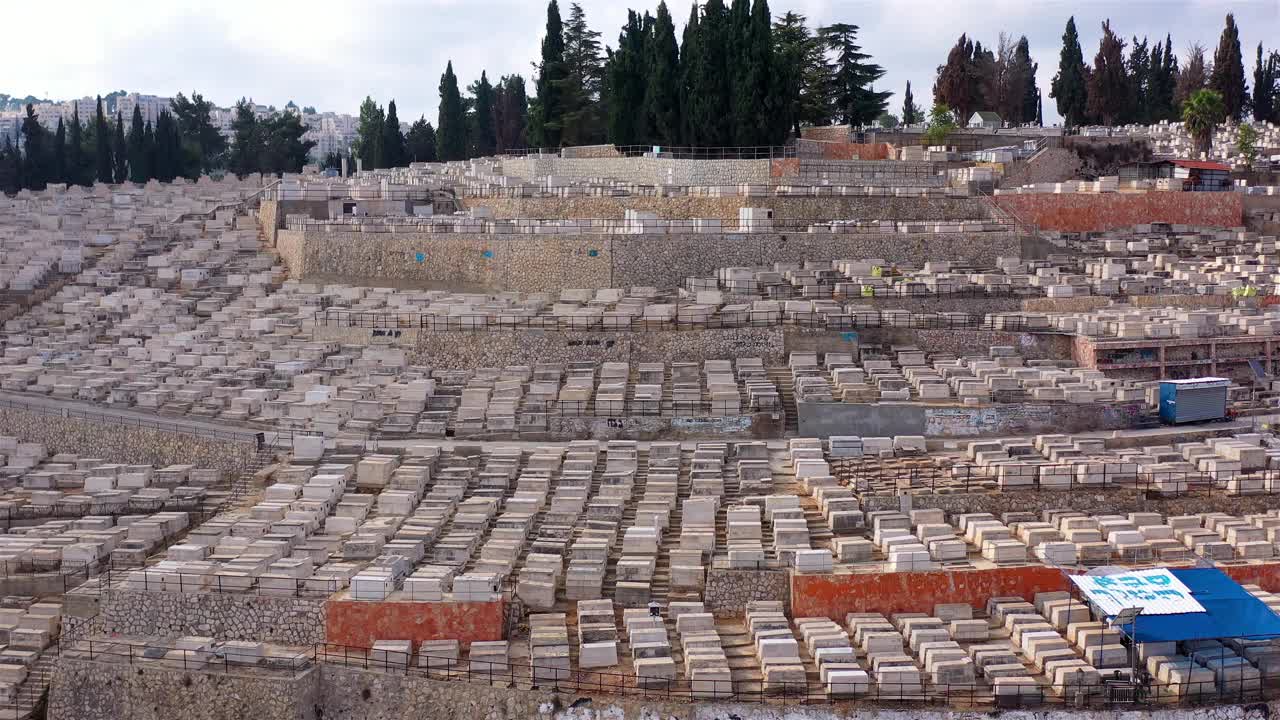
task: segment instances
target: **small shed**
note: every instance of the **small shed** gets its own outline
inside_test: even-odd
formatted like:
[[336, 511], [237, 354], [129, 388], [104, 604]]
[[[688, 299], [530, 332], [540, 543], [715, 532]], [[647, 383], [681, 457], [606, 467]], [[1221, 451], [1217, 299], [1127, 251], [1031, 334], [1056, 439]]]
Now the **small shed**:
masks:
[[1174, 188], [1186, 191], [1232, 191], [1230, 167], [1221, 163], [1196, 160], [1171, 159], [1125, 165], [1120, 168], [1118, 173], [1120, 182], [1139, 180], [1154, 180], [1167, 179], [1173, 181]]
[[968, 127], [972, 129], [985, 129], [996, 130], [1001, 128], [1003, 123], [1001, 118], [996, 112], [990, 111], [977, 111], [971, 117], [968, 123]]

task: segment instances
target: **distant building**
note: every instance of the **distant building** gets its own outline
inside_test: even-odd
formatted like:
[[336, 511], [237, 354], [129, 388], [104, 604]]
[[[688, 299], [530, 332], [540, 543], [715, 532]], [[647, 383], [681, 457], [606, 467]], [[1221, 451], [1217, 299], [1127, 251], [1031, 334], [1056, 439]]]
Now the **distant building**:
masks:
[[[129, 121], [136, 106], [139, 110], [144, 123], [150, 122], [154, 125], [162, 112], [171, 111], [172, 103], [172, 98], [149, 95], [143, 95], [136, 93], [130, 93], [117, 99], [117, 110], [125, 121]], [[81, 117], [85, 116], [82, 108]]]
[[997, 113], [990, 111], [978, 111], [973, 114], [969, 120], [967, 127], [971, 129], [989, 129], [993, 130], [1000, 129], [1003, 124], [1001, 117]]

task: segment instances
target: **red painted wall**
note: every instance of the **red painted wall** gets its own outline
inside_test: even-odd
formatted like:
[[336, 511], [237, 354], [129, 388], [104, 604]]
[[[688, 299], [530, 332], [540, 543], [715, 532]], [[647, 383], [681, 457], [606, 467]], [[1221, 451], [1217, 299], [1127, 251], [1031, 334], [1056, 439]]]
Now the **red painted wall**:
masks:
[[1041, 229], [1071, 232], [1097, 231], [1153, 222], [1228, 227], [1243, 226], [1242, 195], [1234, 192], [1148, 192], [1144, 193], [1092, 193], [999, 195], [993, 197], [994, 202], [1023, 221], [1037, 226]]
[[[827, 617], [842, 623], [846, 614], [853, 612], [876, 612], [886, 614], [900, 612], [932, 612], [936, 604], [966, 602], [981, 609], [991, 596], [1020, 596], [1030, 601], [1036, 593], [1069, 589], [1069, 581], [1059, 570], [1041, 565], [990, 569], [911, 573], [791, 575], [791, 609], [794, 617]], [[1231, 578], [1242, 584], [1256, 584], [1270, 592], [1280, 592], [1280, 563], [1264, 563], [1220, 568]]]
[[503, 640], [504, 636], [505, 602], [500, 600], [489, 602], [362, 602], [346, 600], [331, 600], [327, 604], [326, 639], [328, 643], [357, 647], [371, 647], [375, 640], [412, 640], [416, 642], [427, 640], [458, 639], [464, 643]]

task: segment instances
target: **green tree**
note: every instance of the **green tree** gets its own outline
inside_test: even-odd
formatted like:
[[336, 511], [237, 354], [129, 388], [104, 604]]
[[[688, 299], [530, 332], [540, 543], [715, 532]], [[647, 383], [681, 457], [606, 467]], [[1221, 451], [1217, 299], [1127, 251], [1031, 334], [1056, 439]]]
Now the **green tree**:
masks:
[[[536, 86], [537, 97], [530, 123], [530, 140], [539, 147], [560, 147], [564, 120], [563, 89], [568, 72], [565, 64], [563, 27], [559, 11], [557, 0], [549, 0], [547, 10], [546, 33], [541, 44], [541, 58]], [[442, 121], [437, 132], [442, 136], [445, 129]]]
[[159, 160], [159, 150], [156, 143], [155, 130], [152, 122], [148, 120], [145, 125], [143, 147], [147, 172], [146, 180], [149, 181], [158, 177], [157, 170], [157, 164]]
[[869, 125], [886, 110], [891, 91], [874, 91], [873, 84], [886, 73], [880, 65], [869, 62], [870, 56], [861, 52], [861, 48], [856, 44], [858, 27], [846, 24], [837, 24], [821, 28], [819, 34], [836, 54], [834, 77], [834, 103], [842, 122], [852, 125]]
[[496, 119], [494, 114], [495, 92], [483, 70], [480, 79], [469, 88], [474, 100], [474, 110], [472, 116], [470, 144], [470, 156], [475, 157], [487, 157], [495, 154], [497, 141]]
[[955, 118], [945, 105], [936, 102], [931, 110], [926, 129], [922, 139], [925, 145], [936, 146], [944, 144], [947, 138], [957, 128]]
[[1073, 16], [1068, 21], [1063, 36], [1063, 45], [1060, 55], [1058, 73], [1054, 76], [1051, 86], [1050, 97], [1055, 98], [1057, 109], [1067, 127], [1078, 126], [1084, 122], [1088, 106], [1087, 70], [1085, 65]]
[[694, 0], [689, 17], [683, 30], [679, 51], [679, 103], [681, 110], [681, 145], [697, 146], [698, 129], [694, 127], [693, 111], [696, 101], [696, 69], [701, 50], [699, 22], [700, 15], [698, 1]]
[[73, 115], [67, 131], [67, 143], [65, 181], [69, 184], [76, 185], [87, 185], [91, 184], [88, 176], [83, 144], [83, 126], [79, 118], [77, 102], [73, 106]]
[[649, 43], [646, 64], [648, 69], [646, 86], [642, 111], [649, 141], [661, 145], [670, 146], [678, 143], [681, 136], [681, 118], [679, 102], [679, 59], [674, 24], [666, 3], [662, 0], [657, 8], [652, 38]]
[[408, 162], [437, 162], [437, 142], [435, 130], [429, 122], [423, 116], [412, 124], [406, 139], [406, 149]]
[[383, 127], [385, 123], [384, 111], [367, 95], [359, 109], [359, 116], [357, 126], [357, 136], [353, 143], [353, 153], [360, 161], [363, 169], [372, 170], [382, 166], [383, 147], [384, 135]]
[[279, 175], [283, 173], [298, 173], [307, 162], [315, 142], [301, 140], [307, 129], [297, 112], [275, 112], [259, 123], [264, 143], [262, 166], [263, 172]]
[[610, 54], [606, 67], [606, 89], [609, 113], [608, 132], [609, 141], [616, 145], [637, 145], [647, 141], [643, 119], [637, 111], [643, 107], [646, 89], [646, 33], [644, 20], [633, 11], [629, 10], [627, 23], [620, 32], [618, 49]]
[[1251, 105], [1254, 120], [1280, 122], [1280, 110], [1277, 100], [1280, 95], [1280, 53], [1272, 51], [1264, 61], [1262, 44], [1258, 43], [1255, 68], [1253, 75], [1253, 91]]
[[496, 148], [499, 153], [527, 146], [526, 130], [528, 115], [528, 100], [523, 77], [519, 75], [503, 76], [495, 90], [495, 104]]
[[23, 137], [25, 160], [23, 164], [24, 187], [35, 191], [44, 190], [48, 182], [49, 162], [49, 149], [47, 145], [47, 130], [39, 123], [38, 116], [30, 102], [26, 107], [26, 114], [22, 121], [21, 130]]
[[748, 146], [782, 144], [786, 134], [785, 116], [781, 111], [781, 99], [776, 89], [774, 53], [771, 17], [767, 0], [756, 0], [752, 5], [746, 34], [743, 40], [741, 57], [745, 63], [737, 77], [738, 82], [734, 86], [733, 109], [737, 145]]
[[113, 160], [113, 181], [117, 184], [122, 184], [128, 180], [128, 157], [122, 116], [118, 110], [113, 130], [112, 156]]
[[387, 105], [385, 121], [383, 122], [381, 167], [390, 168], [402, 167], [408, 164], [405, 155], [405, 140], [400, 128], [395, 101], [393, 98]]
[[880, 115], [876, 120], [876, 125], [881, 128], [886, 129], [893, 129], [897, 127], [899, 123], [899, 118], [891, 113], [885, 112]]
[[705, 146], [727, 146], [733, 144], [731, 61], [731, 48], [733, 31], [729, 12], [722, 0], [707, 0], [698, 27], [698, 52], [693, 59], [691, 105], [685, 108], [689, 128], [696, 129], [696, 135], [689, 139], [690, 144]]
[[66, 162], [66, 134], [63, 121], [59, 116], [53, 142], [52, 163], [50, 173], [50, 179], [59, 183], [67, 183]]
[[467, 143], [467, 132], [465, 111], [455, 75], [450, 61], [441, 77], [439, 88], [439, 104], [436, 134], [437, 140], [437, 153], [440, 160], [446, 162], [466, 159]]
[[809, 32], [804, 15], [788, 12], [774, 24], [773, 33], [778, 71], [777, 78], [782, 110], [787, 127], [799, 138], [801, 124], [824, 125], [829, 117], [830, 72], [826, 62], [824, 45]]
[[0, 193], [11, 195], [21, 190], [23, 185], [22, 170], [22, 158], [11, 137], [6, 134], [3, 145], [0, 149]]
[[1237, 151], [1247, 159], [1250, 165], [1254, 163], [1258, 155], [1258, 150], [1257, 146], [1258, 134], [1256, 130], [1248, 123], [1239, 123], [1237, 130]]
[[1248, 100], [1238, 29], [1232, 13], [1228, 13], [1218, 47], [1215, 53], [1213, 67], [1208, 86], [1218, 92], [1222, 99], [1226, 117], [1237, 121], [1241, 118]]
[[977, 71], [974, 60], [974, 43], [963, 33], [949, 51], [945, 64], [938, 68], [933, 91], [934, 104], [954, 109], [959, 117], [966, 119], [983, 104], [979, 92]]
[[1088, 84], [1087, 110], [1089, 115], [1100, 120], [1106, 125], [1116, 124], [1127, 117], [1131, 106], [1130, 87], [1123, 57], [1124, 42], [1113, 33], [1107, 20], [1102, 23], [1103, 33]]
[[1190, 46], [1187, 51], [1187, 64], [1177, 76], [1175, 92], [1175, 107], [1180, 108], [1198, 91], [1207, 87], [1209, 76], [1209, 71], [1206, 59], [1206, 51], [1204, 47], [1196, 43]]
[[1038, 112], [1040, 92], [1036, 79], [1038, 64], [1031, 59], [1029, 48], [1029, 42], [1025, 36], [1021, 36], [1015, 46], [1012, 76], [1015, 80], [1012, 84], [1011, 95], [1018, 100], [1013, 104], [1021, 111], [1016, 114], [1012, 121], [1018, 124], [1038, 122]]
[[127, 147], [129, 171], [129, 180], [134, 183], [143, 184], [150, 178], [149, 174], [142, 116], [139, 108], [136, 104], [132, 113], [130, 129], [127, 141]]
[[922, 119], [922, 113], [915, 103], [911, 88], [910, 80], [906, 85], [902, 115], [902, 123], [906, 125], [914, 125]]
[[1177, 61], [1171, 50], [1171, 37], [1167, 35], [1165, 44], [1158, 42], [1151, 49], [1149, 66], [1147, 74], [1147, 88], [1146, 95], [1149, 123], [1176, 119], [1174, 108], [1174, 93], [1177, 71]]
[[189, 100], [180, 92], [172, 99], [172, 112], [181, 148], [178, 160], [181, 165], [177, 173], [186, 177], [194, 178], [223, 166], [225, 160], [226, 140], [212, 122], [213, 102], [204, 99], [202, 95], [193, 91]]
[[1194, 92], [1182, 105], [1182, 119], [1195, 144], [1197, 153], [1207, 153], [1211, 147], [1212, 136], [1215, 126], [1225, 115], [1225, 107], [1221, 96], [1217, 91], [1209, 89], [1201, 89]]
[[604, 119], [606, 115], [603, 105], [602, 90], [604, 78], [604, 65], [599, 32], [592, 31], [587, 24], [584, 11], [579, 4], [573, 3], [570, 8], [569, 19], [564, 25], [563, 35], [565, 75], [560, 88], [564, 108], [561, 118], [562, 144], [569, 146], [601, 143], [605, 138]]
[[264, 150], [264, 143], [256, 116], [251, 105], [244, 97], [235, 104], [232, 125], [232, 139], [228, 162], [228, 167], [231, 172], [241, 178], [261, 171], [261, 162]]
[[1147, 124], [1151, 122], [1153, 98], [1152, 93], [1153, 82], [1150, 73], [1150, 56], [1148, 40], [1144, 37], [1141, 41], [1135, 35], [1131, 42], [1130, 51], [1126, 64], [1126, 71], [1129, 82], [1129, 113], [1123, 122], [1129, 122]]
[[96, 181], [109, 185], [113, 180], [113, 165], [111, 155], [111, 133], [103, 109], [103, 105], [100, 95], [97, 99], [94, 127], [95, 131]]

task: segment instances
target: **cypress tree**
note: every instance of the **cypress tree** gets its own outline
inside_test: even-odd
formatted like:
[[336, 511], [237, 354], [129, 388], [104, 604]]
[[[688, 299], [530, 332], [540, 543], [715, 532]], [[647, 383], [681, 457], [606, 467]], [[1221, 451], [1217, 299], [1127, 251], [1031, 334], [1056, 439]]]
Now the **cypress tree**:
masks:
[[[542, 147], [560, 147], [565, 108], [562, 101], [564, 84], [567, 74], [564, 58], [563, 27], [559, 11], [557, 0], [550, 0], [547, 7], [546, 34], [542, 40], [536, 100], [536, 115], [530, 122], [534, 133], [531, 139], [535, 145]], [[437, 134], [444, 130], [440, 127]]]
[[412, 162], [437, 162], [436, 133], [431, 124], [423, 116], [412, 124], [406, 139], [406, 145], [407, 161]]
[[775, 69], [773, 59], [772, 24], [767, 0], [755, 0], [740, 47], [746, 64], [739, 73], [733, 101], [736, 143], [741, 146], [770, 145], [781, 142], [786, 126], [779, 134], [780, 120], [785, 121], [785, 116], [779, 112], [774, 80]]
[[134, 183], [145, 183], [149, 176], [148, 171], [143, 121], [140, 110], [135, 103], [131, 119], [131, 124], [127, 142], [127, 146], [129, 173], [129, 180]]
[[637, 110], [643, 106], [646, 88], [644, 63], [646, 47], [644, 21], [635, 11], [628, 10], [628, 20], [619, 37], [619, 47], [609, 58], [606, 74], [606, 87], [609, 98], [609, 109], [608, 136], [611, 143], [624, 146], [645, 143], [645, 124]]
[[111, 156], [111, 134], [103, 111], [102, 98], [98, 95], [95, 116], [95, 145], [96, 167], [96, 178], [98, 182], [109, 184], [113, 181], [113, 166]]
[[1251, 105], [1254, 119], [1258, 121], [1272, 121], [1276, 118], [1277, 104], [1277, 94], [1280, 90], [1277, 86], [1280, 81], [1280, 54], [1273, 51], [1264, 59], [1262, 44], [1260, 42], [1257, 47], [1255, 65], [1253, 76], [1253, 93]]
[[1088, 99], [1088, 89], [1086, 85], [1086, 72], [1074, 17], [1069, 17], [1063, 36], [1063, 45], [1060, 55], [1059, 69], [1052, 82], [1050, 96], [1056, 99], [1057, 108], [1067, 127], [1076, 126], [1084, 122]]
[[919, 108], [915, 104], [910, 81], [906, 84], [902, 114], [902, 121], [904, 125], [912, 125], [921, 120]]
[[23, 119], [21, 128], [24, 138], [25, 162], [23, 163], [24, 187], [35, 191], [44, 190], [48, 181], [49, 161], [45, 138], [46, 131], [39, 122], [32, 104], [28, 103], [26, 107], [26, 115]]
[[1232, 13], [1227, 13], [1226, 18], [1226, 25], [1221, 35], [1219, 44], [1215, 53], [1213, 67], [1208, 86], [1221, 95], [1227, 119], [1239, 120], [1247, 102], [1247, 95], [1238, 29]]
[[1126, 72], [1123, 56], [1124, 42], [1115, 35], [1107, 20], [1102, 23], [1103, 33], [1088, 84], [1087, 111], [1091, 117], [1099, 119], [1106, 125], [1111, 125], [1126, 119], [1131, 106], [1130, 85]]
[[437, 144], [437, 153], [440, 160], [445, 162], [466, 159], [466, 116], [456, 78], [450, 61], [441, 77], [439, 88], [440, 99], [436, 132]]
[[1020, 117], [1015, 121], [1021, 123], [1031, 122], [1037, 118], [1040, 92], [1036, 82], [1036, 75], [1039, 65], [1032, 60], [1029, 51], [1029, 43], [1026, 37], [1022, 36], [1015, 47], [1014, 64], [1017, 69], [1016, 74], [1020, 76], [1023, 84], [1021, 89], [1013, 87], [1012, 91], [1019, 99]]
[[973, 62], [974, 48], [972, 41], [963, 33], [949, 51], [945, 64], [939, 67], [933, 90], [935, 105], [940, 105], [953, 110], [959, 115], [959, 122], [966, 122], [970, 113], [980, 104], [981, 100], [977, 95], [977, 79]]
[[700, 133], [693, 118], [693, 114], [696, 103], [696, 69], [701, 52], [701, 47], [698, 4], [696, 0], [692, 5], [690, 16], [683, 31], [679, 53], [680, 77], [679, 101], [681, 113], [681, 122], [680, 143], [690, 146], [698, 146]]
[[694, 59], [694, 103], [692, 109], [686, 111], [691, 117], [691, 123], [700, 130], [699, 145], [726, 146], [733, 144], [732, 92], [734, 69], [731, 65], [732, 59], [731, 48], [733, 32], [729, 11], [721, 0], [707, 0], [699, 27], [699, 56]]
[[3, 146], [0, 150], [0, 193], [11, 194], [18, 192], [22, 187], [21, 157], [10, 136], [6, 133]]
[[648, 49], [647, 65], [648, 71], [643, 107], [643, 113], [647, 126], [647, 135], [652, 142], [662, 145], [675, 145], [679, 140], [681, 123], [678, 92], [679, 84], [679, 60], [673, 20], [664, 0], [659, 3], [654, 24], [654, 33]]
[[1151, 123], [1152, 102], [1149, 51], [1148, 42], [1145, 37], [1140, 41], [1134, 35], [1126, 68], [1129, 81], [1129, 113], [1122, 122], [1130, 122], [1146, 124]]
[[82, 134], [83, 128], [78, 115], [78, 103], [74, 103], [73, 108], [73, 116], [67, 132], [67, 147], [65, 177], [67, 184], [85, 185], [86, 165], [83, 152], [83, 138]]
[[66, 182], [66, 135], [63, 120], [59, 117], [53, 144], [53, 161], [51, 171], [50, 179], [60, 183]]
[[501, 78], [495, 92], [495, 122], [497, 130], [497, 151], [502, 152], [527, 146], [528, 100], [523, 77], [519, 74]]
[[473, 92], [474, 100], [474, 110], [471, 145], [471, 156], [476, 157], [487, 157], [495, 154], [497, 141], [496, 137], [497, 131], [494, 113], [495, 95], [494, 89], [487, 78], [487, 74], [483, 70], [480, 80], [475, 84]]
[[113, 157], [113, 179], [115, 184], [121, 184], [127, 181], [128, 175], [128, 157], [122, 115], [118, 110], [114, 129], [112, 153]]
[[382, 150], [381, 167], [391, 168], [406, 166], [405, 153], [405, 140], [400, 129], [395, 101], [393, 98], [388, 104], [382, 130]]
[[157, 168], [158, 152], [155, 140], [155, 135], [153, 125], [151, 121], [147, 120], [144, 131], [143, 142], [143, 152], [145, 159], [146, 175], [145, 180], [148, 181], [157, 178]]
[[357, 138], [355, 142], [355, 154], [360, 159], [362, 168], [366, 170], [372, 170], [382, 166], [385, 117], [383, 110], [367, 95], [359, 109], [359, 119], [357, 129]]

